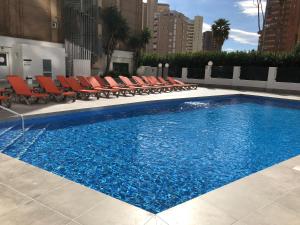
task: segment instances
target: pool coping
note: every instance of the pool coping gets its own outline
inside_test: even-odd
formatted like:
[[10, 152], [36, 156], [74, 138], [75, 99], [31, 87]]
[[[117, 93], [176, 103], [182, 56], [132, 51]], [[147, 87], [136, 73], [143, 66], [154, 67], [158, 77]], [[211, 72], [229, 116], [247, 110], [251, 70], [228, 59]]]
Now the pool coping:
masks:
[[[233, 182], [229, 184], [155, 215], [146, 211], [103, 194], [43, 170], [1, 153], [0, 158], [0, 224], [13, 220], [16, 224], [33, 219], [44, 224], [74, 224], [89, 225], [104, 224], [108, 225], [121, 224], [157, 224], [181, 224], [185, 225], [208, 224], [224, 225], [223, 224], [249, 225], [263, 223], [267, 225], [273, 225], [272, 215], [276, 214], [278, 218], [281, 215], [289, 220], [300, 219], [300, 211], [296, 207], [300, 201], [300, 172], [292, 169], [300, 165], [300, 155]], [[78, 209], [77, 205], [86, 205], [86, 209]], [[1, 203], [10, 210], [4, 212]], [[277, 99], [300, 101], [282, 97]], [[48, 185], [43, 185], [48, 180], [54, 180]], [[80, 198], [81, 193], [86, 197], [84, 199]], [[271, 190], [266, 190], [266, 185]], [[286, 225], [290, 221], [284, 221]], [[56, 196], [61, 196], [58, 200]], [[97, 108], [101, 110], [102, 106]]]
[[[285, 98], [282, 96], [269, 96], [250, 94], [245, 94], [238, 93], [234, 94], [214, 95], [211, 96], [191, 97], [182, 98], [170, 99], [150, 100], [137, 102], [125, 103], [111, 105], [101, 106], [90, 108], [74, 109], [56, 112], [39, 113], [33, 114], [23, 114], [24, 119], [41, 118], [58, 115], [66, 115], [71, 113], [82, 112], [89, 112], [101, 110], [112, 109], [124, 106], [137, 106], [145, 104], [151, 104], [165, 102], [175, 102], [181, 100], [189, 101], [214, 98], [234, 97], [236, 96], [255, 97], [263, 99], [274, 100], [279, 100], [293, 102], [300, 102], [300, 99], [291, 99]], [[0, 118], [0, 124], [3, 123], [8, 122], [12, 122], [16, 121], [18, 116], [13, 116], [9, 118]]]

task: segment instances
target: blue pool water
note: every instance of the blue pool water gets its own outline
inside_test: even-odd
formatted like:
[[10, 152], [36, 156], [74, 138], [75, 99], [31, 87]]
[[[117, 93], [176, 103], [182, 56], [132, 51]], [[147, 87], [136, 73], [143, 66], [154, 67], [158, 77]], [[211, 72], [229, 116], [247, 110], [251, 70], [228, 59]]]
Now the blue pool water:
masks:
[[245, 96], [227, 96], [223, 97], [204, 98], [138, 104], [81, 112], [31, 119], [27, 121], [26, 126], [28, 130], [24, 141], [19, 138], [19, 122], [0, 123], [0, 149], [4, 153], [109, 195], [152, 212], [157, 213], [260, 170], [300, 154], [300, 103], [296, 102]]

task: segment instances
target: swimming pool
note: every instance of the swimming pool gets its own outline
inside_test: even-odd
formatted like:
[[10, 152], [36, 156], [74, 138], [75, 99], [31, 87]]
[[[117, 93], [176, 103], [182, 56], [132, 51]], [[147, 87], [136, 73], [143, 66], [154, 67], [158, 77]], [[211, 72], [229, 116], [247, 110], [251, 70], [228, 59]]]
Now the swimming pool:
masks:
[[227, 96], [143, 103], [121, 106], [28, 119], [26, 123], [27, 132], [24, 140], [18, 138], [20, 134], [19, 122], [0, 123], [0, 150], [6, 154], [84, 185], [154, 213], [157, 213], [265, 168], [300, 154], [300, 102], [247, 96], [237, 95]]

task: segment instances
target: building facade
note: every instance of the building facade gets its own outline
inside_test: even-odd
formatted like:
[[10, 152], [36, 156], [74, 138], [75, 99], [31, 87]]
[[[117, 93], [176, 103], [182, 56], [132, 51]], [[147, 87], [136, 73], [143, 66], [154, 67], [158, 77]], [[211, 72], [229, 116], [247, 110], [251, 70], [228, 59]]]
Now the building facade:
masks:
[[287, 51], [291, 51], [300, 40], [300, 0], [285, 0], [281, 5], [279, 0], [268, 0], [267, 3], [265, 19], [264, 27], [261, 33], [259, 44], [259, 50], [262, 51], [280, 52]]
[[119, 9], [122, 15], [126, 20], [130, 29], [131, 33], [136, 33], [141, 31], [143, 26], [143, 17], [142, 19], [143, 11], [143, 1], [141, 0], [125, 0], [127, 1], [121, 0], [102, 0], [102, 5], [104, 8], [113, 6]]
[[207, 31], [203, 33], [203, 51], [216, 51], [216, 47], [214, 46], [216, 46], [213, 38], [213, 32], [211, 31]]
[[0, 35], [13, 37], [30, 39], [44, 41], [63, 43], [62, 26], [62, 4], [60, 0], [47, 0], [49, 1], [39, 0], [22, 1], [16, 0], [10, 0], [6, 1], [1, 1], [0, 14]]
[[170, 9], [169, 4], [161, 4], [154, 0], [149, 0], [144, 6], [143, 24], [149, 28], [152, 34], [152, 39], [145, 50], [149, 53], [155, 53], [161, 55], [172, 53], [176, 53], [195, 52], [202, 51], [202, 37], [203, 21], [203, 17], [199, 16], [195, 17], [195, 19], [191, 20], [181, 13]]

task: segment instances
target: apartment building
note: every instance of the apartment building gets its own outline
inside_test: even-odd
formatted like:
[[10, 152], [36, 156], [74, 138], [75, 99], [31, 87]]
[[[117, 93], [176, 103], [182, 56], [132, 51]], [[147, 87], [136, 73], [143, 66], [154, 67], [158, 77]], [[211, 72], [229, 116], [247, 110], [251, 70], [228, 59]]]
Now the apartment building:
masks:
[[211, 31], [207, 31], [203, 33], [203, 51], [216, 51], [216, 47], [215, 42], [213, 38], [213, 32]]
[[102, 6], [105, 7], [115, 6], [119, 9], [122, 15], [126, 20], [132, 33], [135, 33], [141, 31], [143, 26], [143, 17], [142, 19], [143, 13], [143, 1], [141, 0], [125, 0], [127, 1], [121, 0], [103, 0], [102, 2]]
[[150, 53], [156, 53], [162, 55], [170, 53], [174, 53], [195, 52], [202, 50], [202, 35], [203, 17], [197, 16], [194, 20], [188, 19], [184, 14], [170, 9], [170, 6], [167, 4], [161, 4], [154, 0], [151, 0], [144, 4], [144, 9], [143, 24], [151, 30], [152, 34], [152, 39], [147, 47], [146, 51]]
[[285, 0], [281, 5], [279, 0], [268, 0], [267, 3], [264, 27], [260, 37], [259, 46], [259, 50], [264, 51], [282, 52], [283, 51], [291, 51], [300, 40], [300, 0]]

